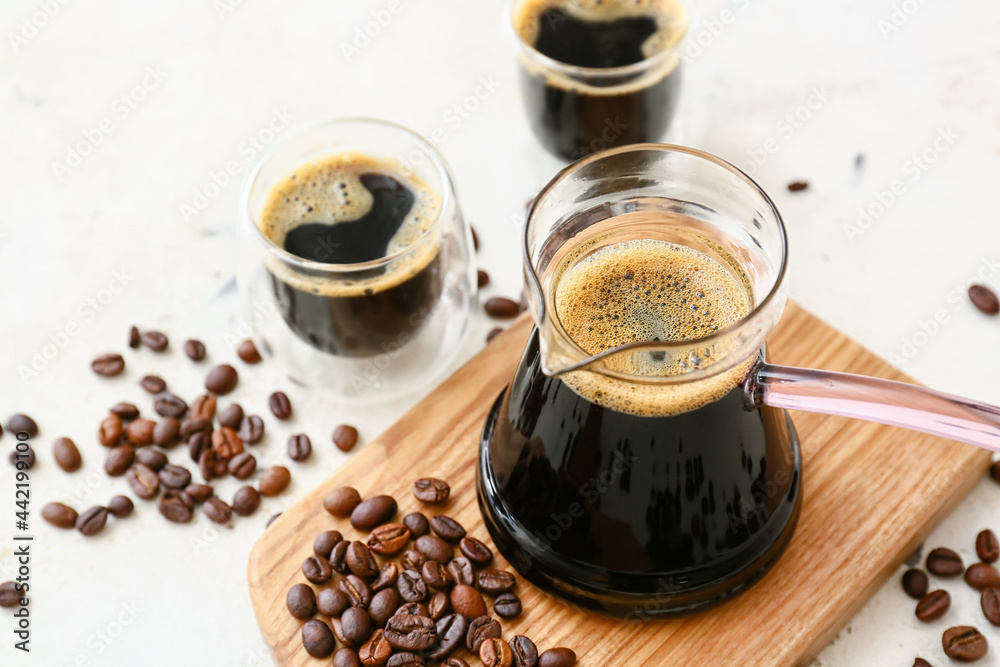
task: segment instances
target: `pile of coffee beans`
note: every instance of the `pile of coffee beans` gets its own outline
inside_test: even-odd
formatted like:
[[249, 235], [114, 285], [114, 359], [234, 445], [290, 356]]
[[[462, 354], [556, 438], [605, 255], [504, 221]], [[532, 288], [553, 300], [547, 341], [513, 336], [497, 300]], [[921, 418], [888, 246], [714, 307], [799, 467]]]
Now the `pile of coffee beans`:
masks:
[[[324, 497], [324, 510], [345, 523], [340, 530], [330, 529], [318, 535], [300, 568], [305, 582], [294, 584], [285, 595], [288, 612], [303, 623], [301, 633], [304, 651], [316, 658], [333, 658], [333, 667], [357, 667], [364, 665], [399, 667], [440, 663], [446, 667], [470, 667], [462, 656], [465, 650], [477, 656], [484, 667], [570, 667], [576, 663], [576, 654], [568, 648], [554, 648], [541, 652], [526, 635], [503, 640], [501, 623], [491, 615], [486, 596], [493, 599], [493, 614], [507, 620], [522, 614], [522, 603], [514, 591], [518, 581], [512, 573], [493, 566], [494, 553], [486, 543], [470, 535], [455, 519], [438, 512], [429, 518], [421, 512], [411, 512], [397, 522], [398, 502], [388, 494], [364, 497], [353, 487], [338, 487]], [[440, 506], [448, 502], [452, 490], [445, 481], [425, 477], [413, 483], [413, 496], [425, 506]], [[351, 540], [346, 522], [365, 539]]]

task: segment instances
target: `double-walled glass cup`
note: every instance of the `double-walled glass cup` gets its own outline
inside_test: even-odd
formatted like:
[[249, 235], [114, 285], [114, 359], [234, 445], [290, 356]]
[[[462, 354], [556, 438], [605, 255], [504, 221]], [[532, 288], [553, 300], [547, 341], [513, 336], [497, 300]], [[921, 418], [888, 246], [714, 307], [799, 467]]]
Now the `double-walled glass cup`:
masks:
[[[459, 209], [452, 175], [440, 154], [423, 138], [400, 126], [372, 119], [333, 120], [302, 129], [280, 143], [264, 157], [250, 175], [241, 197], [239, 284], [246, 317], [263, 354], [285, 364], [292, 379], [305, 386], [326, 388], [343, 399], [386, 400], [427, 384], [448, 367], [468, 328], [476, 287], [471, 256], [471, 233]], [[390, 176], [408, 189], [422, 193], [432, 204], [416, 238], [376, 259], [350, 263], [330, 263], [343, 251], [341, 238], [317, 236], [305, 251], [289, 252], [263, 227], [262, 214], [279, 186], [299, 170], [341, 156], [348, 163], [357, 159], [374, 165], [373, 171]], [[304, 215], [303, 223], [329, 223], [333, 221]]]

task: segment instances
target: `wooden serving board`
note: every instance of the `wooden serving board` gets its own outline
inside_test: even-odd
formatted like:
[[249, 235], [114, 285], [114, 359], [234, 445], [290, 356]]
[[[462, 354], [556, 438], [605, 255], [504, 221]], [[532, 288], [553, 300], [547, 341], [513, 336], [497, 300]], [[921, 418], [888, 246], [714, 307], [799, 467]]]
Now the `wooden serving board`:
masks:
[[[744, 664], [765, 665], [803, 665], [820, 652], [932, 530], [955, 507], [984, 474], [992, 457], [984, 450], [887, 426], [805, 413], [793, 413], [803, 452], [804, 503], [795, 535], [780, 562], [750, 590], [717, 608], [677, 620], [629, 623], [588, 614], [542, 592], [519, 578], [517, 591], [526, 610], [516, 621], [503, 621], [505, 639], [520, 633], [535, 638], [540, 650], [562, 645], [575, 649], [581, 667], [616, 665], [712, 666]], [[324, 496], [336, 486], [353, 485], [365, 496], [388, 492], [400, 502], [400, 516], [419, 508], [410, 491], [412, 481], [423, 476], [440, 477], [452, 484], [452, 499], [440, 510], [461, 522], [474, 537], [489, 539], [478, 509], [474, 479], [480, 433], [489, 408], [512, 376], [531, 326], [525, 315], [413, 409], [283, 515], [261, 536], [250, 556], [248, 573], [250, 593], [260, 627], [279, 664], [310, 667], [330, 664], [307, 656], [301, 645], [301, 623], [286, 612], [285, 597], [290, 585], [304, 581], [300, 567], [318, 533], [335, 527], [350, 539], [365, 539], [344, 520], [334, 519], [321, 508]], [[769, 340], [769, 354], [774, 362], [907, 380], [903, 374], [793, 303]], [[458, 654], [475, 667], [480, 662], [464, 653]], [[510, 567], [499, 558], [496, 566]]]

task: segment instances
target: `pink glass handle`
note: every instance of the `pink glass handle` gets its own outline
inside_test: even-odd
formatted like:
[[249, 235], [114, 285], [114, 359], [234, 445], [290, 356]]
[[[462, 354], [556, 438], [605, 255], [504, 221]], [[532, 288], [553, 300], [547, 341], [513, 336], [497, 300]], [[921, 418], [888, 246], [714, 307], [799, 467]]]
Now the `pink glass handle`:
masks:
[[762, 405], [855, 418], [916, 430], [1000, 452], [1000, 407], [910, 384], [883, 379], [843, 373], [766, 364], [761, 363], [752, 374], [746, 386], [748, 406], [755, 407]]

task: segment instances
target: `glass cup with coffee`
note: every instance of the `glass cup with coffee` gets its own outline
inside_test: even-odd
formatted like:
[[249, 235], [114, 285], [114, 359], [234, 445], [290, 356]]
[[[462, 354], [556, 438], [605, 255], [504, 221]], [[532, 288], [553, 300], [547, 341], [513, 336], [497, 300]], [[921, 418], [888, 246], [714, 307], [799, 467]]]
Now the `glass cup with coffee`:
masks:
[[611, 147], [662, 140], [673, 119], [680, 95], [682, 74], [681, 47], [688, 23], [688, 11], [683, 0], [514, 0], [510, 18], [520, 65], [521, 86], [529, 124], [544, 148], [557, 156], [571, 160]]
[[779, 558], [794, 530], [802, 498], [800, 448], [787, 408], [857, 417], [921, 430], [1000, 451], [1000, 408], [906, 384], [873, 378], [768, 364], [764, 339], [783, 313], [787, 241], [780, 215], [767, 195], [747, 176], [719, 158], [688, 148], [646, 144], [608, 150], [581, 160], [556, 176], [533, 201], [524, 235], [526, 295], [536, 326], [512, 381], [493, 408], [483, 433], [477, 479], [480, 503], [488, 529], [502, 554], [530, 581], [583, 606], [629, 617], [683, 614], [726, 599], [751, 585]]
[[247, 321], [253, 328], [263, 353], [286, 363], [293, 378], [304, 385], [325, 387], [348, 399], [390, 398], [427, 383], [448, 366], [466, 331], [475, 295], [470, 231], [460, 212], [451, 173], [438, 152], [421, 137], [400, 126], [367, 118], [329, 121], [297, 132], [274, 148], [251, 173], [242, 196], [240, 283]]

